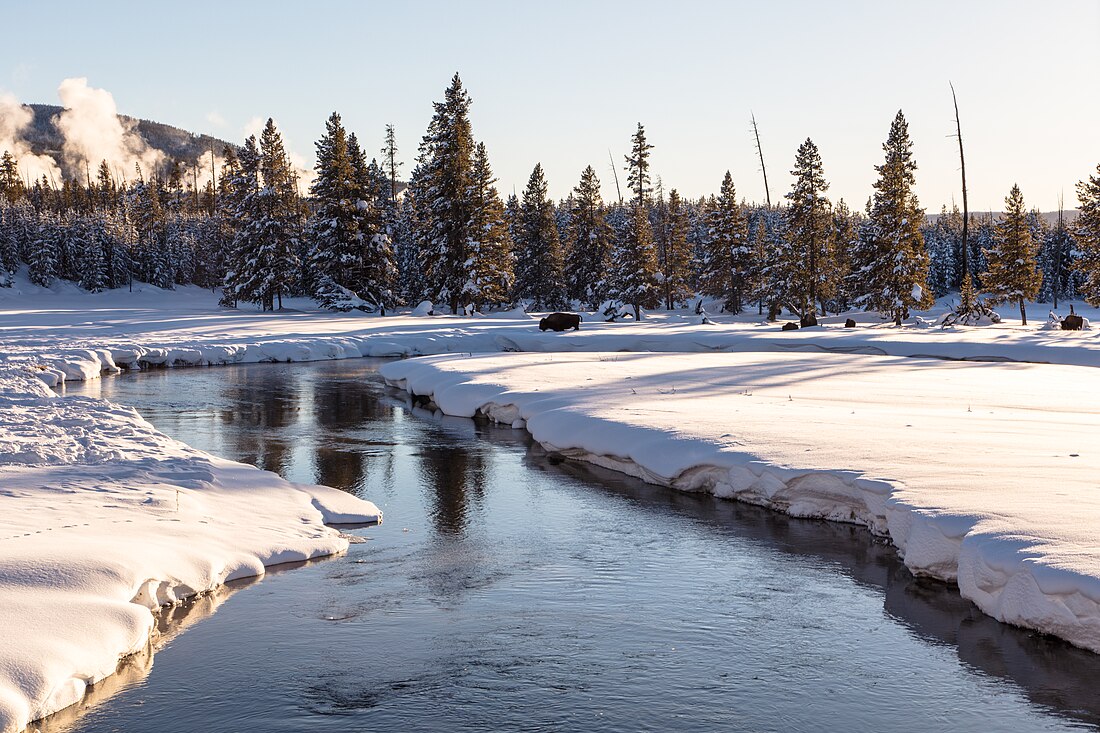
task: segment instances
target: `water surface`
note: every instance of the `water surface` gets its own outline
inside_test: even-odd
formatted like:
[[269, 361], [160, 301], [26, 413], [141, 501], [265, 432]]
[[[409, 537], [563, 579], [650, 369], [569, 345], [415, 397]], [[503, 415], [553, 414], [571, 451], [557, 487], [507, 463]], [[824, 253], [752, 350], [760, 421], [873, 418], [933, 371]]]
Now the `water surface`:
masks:
[[1051, 731], [1091, 729], [1100, 721], [1100, 658], [1050, 638], [995, 623], [944, 584], [912, 578], [891, 548], [857, 527], [789, 518], [767, 510], [658, 488], [601, 469], [551, 461], [524, 433], [413, 409], [380, 383], [368, 359], [295, 365], [269, 364], [131, 374], [67, 389], [132, 405], [163, 431], [196, 447], [280, 473], [292, 480], [329, 484], [371, 499], [385, 511], [385, 524], [353, 531], [364, 539], [343, 556], [270, 575], [211, 604], [110, 695], [57, 723], [55, 729], [82, 731], [448, 731], [452, 730], [901, 731]]

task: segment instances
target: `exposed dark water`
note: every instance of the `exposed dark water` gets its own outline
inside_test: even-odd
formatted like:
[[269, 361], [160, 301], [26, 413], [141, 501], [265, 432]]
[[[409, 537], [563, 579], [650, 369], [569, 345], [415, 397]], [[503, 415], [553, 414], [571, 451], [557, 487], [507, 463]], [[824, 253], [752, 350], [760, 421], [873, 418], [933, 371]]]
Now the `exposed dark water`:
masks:
[[69, 389], [134, 406], [163, 431], [197, 447], [274, 470], [293, 480], [327, 483], [371, 498], [386, 511], [384, 525], [354, 531], [366, 539], [343, 556], [280, 572], [175, 616], [188, 627], [91, 705], [52, 722], [51, 729], [85, 731], [443, 731], [447, 730], [1022, 731], [1093, 729], [1100, 720], [1100, 658], [1051, 639], [1008, 627], [984, 616], [944, 584], [913, 579], [890, 548], [856, 527], [787, 518], [767, 510], [651, 487], [608, 471], [570, 464], [552, 465], [524, 433], [413, 410], [379, 383], [368, 360], [295, 365], [260, 365], [136, 374]]

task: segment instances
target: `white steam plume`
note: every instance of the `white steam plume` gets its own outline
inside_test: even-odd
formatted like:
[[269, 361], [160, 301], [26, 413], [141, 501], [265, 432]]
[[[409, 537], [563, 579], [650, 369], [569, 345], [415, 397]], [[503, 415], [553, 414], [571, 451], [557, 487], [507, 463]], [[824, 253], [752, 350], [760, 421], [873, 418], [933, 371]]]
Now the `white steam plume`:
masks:
[[135, 165], [140, 165], [144, 177], [152, 177], [164, 160], [164, 154], [150, 147], [132, 130], [136, 123], [125, 124], [118, 116], [117, 106], [110, 92], [88, 86], [87, 78], [64, 79], [57, 90], [64, 110], [54, 123], [64, 139], [62, 151], [68, 170], [90, 170], [92, 177], [104, 159], [119, 180], [131, 180], [136, 177]]
[[0, 93], [0, 156], [5, 151], [9, 152], [17, 159], [21, 176], [26, 183], [31, 183], [45, 176], [52, 185], [60, 185], [61, 173], [55, 161], [47, 155], [35, 155], [23, 138], [23, 131], [33, 122], [34, 114], [30, 108], [23, 106], [11, 93]]

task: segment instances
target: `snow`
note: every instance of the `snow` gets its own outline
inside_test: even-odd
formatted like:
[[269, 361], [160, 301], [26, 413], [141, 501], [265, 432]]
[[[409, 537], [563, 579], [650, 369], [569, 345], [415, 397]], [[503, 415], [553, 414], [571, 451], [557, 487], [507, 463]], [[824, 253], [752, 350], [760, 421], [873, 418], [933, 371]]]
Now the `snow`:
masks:
[[[39, 289], [20, 274], [0, 295], [0, 626], [26, 632], [0, 635], [0, 732], [4, 733], [80, 699], [87, 685], [115, 672], [119, 657], [148, 647], [154, 608], [278, 563], [342, 551], [347, 541], [324, 523], [367, 521], [379, 513], [371, 503], [329, 489], [291, 485], [277, 476], [195, 451], [164, 436], [129, 409], [86, 398], [57, 398], [45, 387], [132, 369], [381, 356], [445, 355], [388, 364], [383, 372], [455, 415], [485, 414], [532, 433], [550, 448], [684, 490], [705, 490], [790, 512], [864, 524], [895, 542], [913, 571], [959, 582], [962, 593], [996, 618], [1053, 633], [1100, 652], [1100, 551], [1091, 529], [1097, 527], [1096, 456], [1089, 452], [1099, 427], [1082, 396], [1099, 393], [1100, 333], [1021, 326], [1010, 306], [997, 326], [930, 328], [951, 304], [946, 300], [897, 328], [875, 314], [849, 313], [819, 319], [821, 327], [784, 333], [751, 311], [739, 316], [653, 312], [642, 323], [608, 323], [589, 313], [580, 332], [539, 332], [537, 315], [519, 310], [470, 317], [331, 313], [294, 298], [281, 313], [219, 308], [217, 294], [190, 286], [167, 292], [147, 285], [89, 295], [66, 283]], [[1095, 320], [1100, 311], [1075, 303], [1077, 312]]]
[[558, 353], [428, 357], [385, 364], [381, 373], [390, 383], [431, 399], [444, 414], [471, 417], [481, 413], [501, 423], [524, 427], [549, 450], [686, 491], [704, 491], [778, 509], [792, 515], [858, 523], [893, 541], [912, 572], [958, 583], [961, 594], [998, 620], [1055, 634], [1079, 646], [1100, 653], [1100, 495], [1098, 491], [1100, 417], [1083, 395], [1100, 394], [1100, 371], [1084, 367], [997, 363], [974, 364], [940, 360], [821, 353], [647, 354], [564, 354]]
[[[384, 316], [321, 311], [306, 299], [285, 299], [287, 310], [275, 312], [218, 308], [216, 294], [189, 285], [172, 292], [137, 283], [134, 294], [123, 290], [89, 294], [63, 284], [49, 292], [23, 282], [14, 288], [0, 288], [0, 339], [5, 345], [0, 360], [34, 369], [47, 383], [89, 379], [118, 368], [173, 367], [271, 361], [299, 361], [472, 352], [631, 351], [698, 352], [822, 351], [977, 360], [1000, 360], [1100, 366], [1100, 331], [1065, 332], [1019, 326], [1018, 311], [1006, 306], [1003, 323], [986, 327], [922, 328], [919, 321], [938, 321], [949, 305], [944, 300], [934, 310], [918, 313], [900, 329], [873, 313], [854, 312], [819, 318], [820, 328], [781, 333], [779, 323], [766, 323], [752, 310], [739, 316], [709, 315], [704, 324], [691, 308], [672, 313], [652, 312], [641, 322], [606, 323], [598, 314], [584, 314], [581, 332], [539, 333], [538, 316], [517, 310], [472, 317], [440, 316], [430, 318], [404, 314]], [[1077, 303], [1077, 312], [1095, 321], [1100, 311]], [[859, 328], [842, 328], [846, 317], [854, 317]]]
[[0, 721], [0, 732], [21, 731], [28, 723], [80, 701], [89, 686], [114, 673], [122, 657], [143, 652], [152, 641], [156, 609], [240, 578], [262, 575], [266, 566], [343, 552], [349, 541], [325, 523], [376, 522], [382, 515], [374, 504], [328, 487], [293, 485], [276, 475], [196, 451], [161, 434], [133, 411], [101, 400], [56, 397], [44, 384], [24, 371], [0, 368], [0, 604]]

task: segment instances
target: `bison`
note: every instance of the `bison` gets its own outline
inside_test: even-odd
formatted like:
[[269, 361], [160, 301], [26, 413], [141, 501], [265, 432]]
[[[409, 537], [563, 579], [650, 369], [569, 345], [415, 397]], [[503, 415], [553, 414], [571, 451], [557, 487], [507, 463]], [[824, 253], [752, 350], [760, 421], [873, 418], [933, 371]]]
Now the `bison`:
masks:
[[580, 329], [581, 318], [579, 314], [555, 312], [541, 319], [539, 323], [540, 332], [549, 329], [558, 332], [564, 331], [570, 328], [576, 330]]

